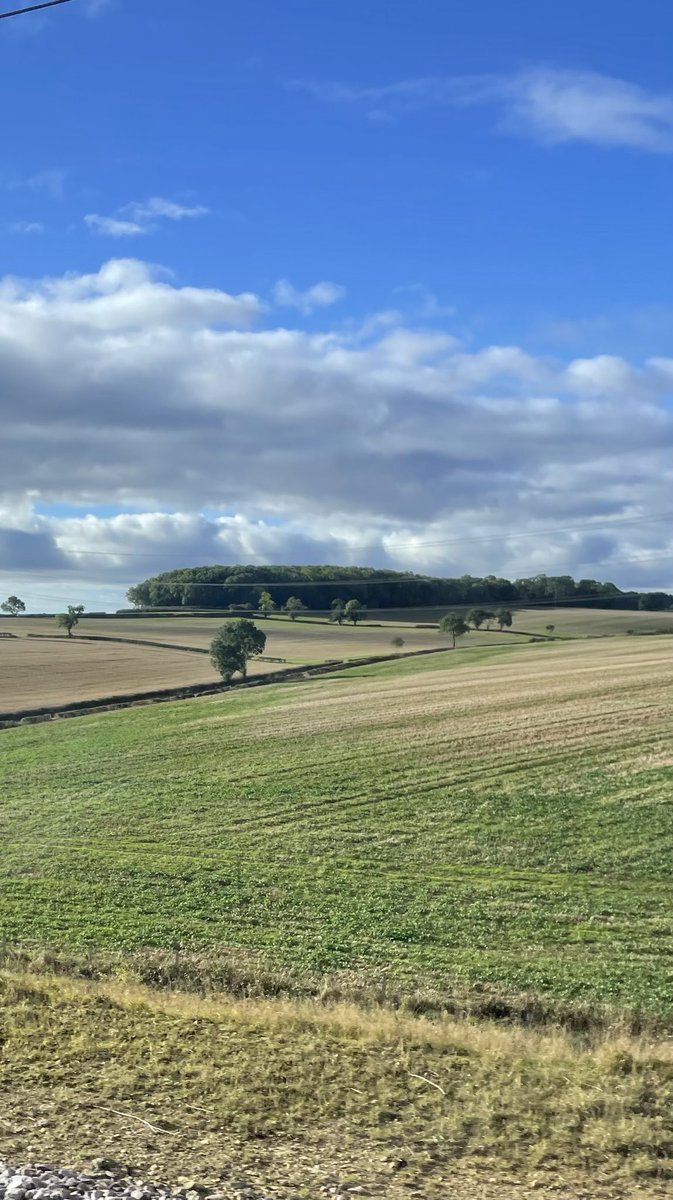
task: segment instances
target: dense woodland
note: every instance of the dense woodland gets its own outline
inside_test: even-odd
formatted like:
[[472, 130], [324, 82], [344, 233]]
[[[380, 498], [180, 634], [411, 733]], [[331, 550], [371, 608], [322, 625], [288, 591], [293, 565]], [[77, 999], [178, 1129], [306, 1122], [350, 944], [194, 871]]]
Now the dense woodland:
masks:
[[256, 607], [262, 591], [269, 591], [279, 608], [291, 597], [297, 597], [312, 611], [327, 611], [335, 599], [357, 599], [371, 610], [387, 608], [486, 604], [554, 604], [560, 606], [579, 604], [601, 608], [635, 609], [639, 608], [664, 609], [673, 607], [673, 597], [664, 593], [641, 594], [621, 591], [615, 584], [586, 579], [575, 581], [569, 576], [536, 576], [512, 581], [494, 576], [479, 577], [441, 578], [362, 567], [330, 566], [219, 565], [178, 569], [155, 576], [129, 589], [128, 599], [137, 608], [161, 608], [190, 607], [221, 609], [233, 606]]

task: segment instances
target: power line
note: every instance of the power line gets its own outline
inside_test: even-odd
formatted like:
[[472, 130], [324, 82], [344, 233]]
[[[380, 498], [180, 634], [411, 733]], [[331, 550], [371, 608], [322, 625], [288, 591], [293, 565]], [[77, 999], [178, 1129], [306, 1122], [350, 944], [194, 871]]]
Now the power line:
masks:
[[50, 8], [59, 5], [70, 2], [72, 0], [44, 0], [44, 2], [36, 4], [26, 7], [6, 12], [0, 13], [0, 20], [9, 18], [28, 13]]

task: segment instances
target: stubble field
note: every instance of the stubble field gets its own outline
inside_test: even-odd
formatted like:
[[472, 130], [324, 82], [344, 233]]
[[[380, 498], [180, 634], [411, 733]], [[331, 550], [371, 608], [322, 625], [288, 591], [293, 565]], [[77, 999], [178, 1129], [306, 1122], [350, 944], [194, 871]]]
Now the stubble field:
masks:
[[[57, 635], [51, 618], [0, 619], [0, 633], [12, 633], [12, 638], [0, 638], [0, 714], [79, 701], [215, 681], [219, 678], [206, 653], [217, 630], [225, 623], [223, 618], [143, 618], [129, 620], [110, 618], [81, 620], [72, 638]], [[401, 631], [394, 626], [381, 629], [256, 619], [256, 623], [267, 634], [266, 658], [283, 660], [279, 663], [252, 659], [247, 670], [252, 676], [293, 666], [317, 664], [327, 660], [357, 658], [395, 653], [390, 640]], [[431, 630], [403, 631], [405, 651], [448, 647], [448, 639]], [[162, 647], [148, 647], [137, 644], [145, 640], [163, 643]], [[122, 640], [118, 641], [85, 641], [90, 636]], [[477, 635], [479, 641], [488, 635]]]
[[[109, 617], [101, 619], [83, 617], [73, 638], [56, 637], [53, 618], [0, 619], [0, 633], [12, 633], [12, 638], [0, 638], [0, 714], [34, 708], [213, 681], [217, 679], [205, 653], [225, 617]], [[294, 666], [396, 653], [392, 638], [403, 637], [403, 652], [448, 648], [449, 640], [436, 629], [415, 627], [438, 619], [444, 610], [415, 610], [401, 620], [402, 612], [382, 614], [380, 623], [334, 626], [325, 621], [290, 621], [286, 618], [254, 619], [267, 636], [265, 657], [279, 662], [250, 661], [249, 673], [254, 675]], [[531, 635], [549, 638], [546, 625], [554, 624], [553, 639], [609, 637], [631, 630], [634, 634], [673, 632], [673, 614], [625, 613], [570, 609], [548, 610], [515, 610], [513, 632], [490, 630], [472, 631], [457, 641], [460, 651], [517, 644]], [[116, 642], [86, 643], [84, 637], [122, 638], [129, 646]], [[134, 645], [143, 639], [165, 644], [162, 649]], [[171, 653], [172, 646], [204, 654]], [[48, 635], [48, 640], [27, 638], [29, 634]]]
[[113, 643], [79, 641], [75, 639], [13, 639], [0, 639], [0, 714], [94, 699], [184, 685], [217, 681], [218, 677], [207, 656], [188, 654], [179, 651]]

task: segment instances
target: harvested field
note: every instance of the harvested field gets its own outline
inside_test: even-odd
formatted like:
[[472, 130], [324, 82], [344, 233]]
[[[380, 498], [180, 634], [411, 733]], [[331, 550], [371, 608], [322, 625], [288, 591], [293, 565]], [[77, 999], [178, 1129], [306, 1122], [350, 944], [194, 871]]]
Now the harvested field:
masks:
[[[267, 637], [266, 655], [285, 658], [292, 664], [317, 663], [332, 659], [355, 658], [392, 653], [391, 639], [399, 634], [405, 639], [405, 650], [446, 648], [450, 641], [436, 630], [420, 630], [386, 626], [377, 628], [365, 624], [358, 627], [347, 625], [339, 627], [327, 622], [293, 622], [280, 618], [254, 618], [255, 624], [264, 631]], [[179, 645], [207, 648], [227, 618], [217, 617], [144, 618], [85, 618], [77, 626], [76, 635], [92, 635], [154, 640]], [[6, 631], [21, 636], [31, 633], [54, 633], [54, 621], [47, 618], [24, 618], [19, 621], [0, 620], [0, 632]]]
[[[614, 610], [573, 607], [566, 608], [520, 608], [512, 607], [513, 630], [544, 636], [548, 624], [554, 624], [554, 637], [588, 637], [621, 636], [632, 630], [634, 634], [668, 633], [673, 635], [673, 612], [618, 611]], [[372, 614], [372, 618], [414, 623], [437, 621], [445, 614], [446, 608], [394, 609]], [[500, 606], [484, 604], [484, 608], [488, 609]]]
[[[207, 656], [191, 655], [175, 651], [114, 643], [92, 643], [65, 638], [44, 640], [22, 639], [0, 640], [0, 714], [114, 695], [122, 695], [176, 686], [216, 681], [218, 677]], [[261, 670], [263, 664], [255, 664]]]

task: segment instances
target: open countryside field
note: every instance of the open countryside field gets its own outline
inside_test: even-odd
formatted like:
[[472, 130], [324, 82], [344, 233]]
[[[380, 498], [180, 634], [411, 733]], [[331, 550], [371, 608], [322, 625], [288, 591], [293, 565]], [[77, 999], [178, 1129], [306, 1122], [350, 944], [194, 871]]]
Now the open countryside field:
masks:
[[[0, 714], [116, 695], [122, 695], [197, 683], [214, 682], [219, 678], [206, 656], [140, 646], [98, 642], [91, 643], [67, 638], [37, 640], [0, 638]], [[263, 664], [252, 664], [260, 670]]]
[[[44, 1157], [79, 1162], [102, 1153], [170, 1178], [198, 1177], [216, 1191], [243, 1177], [271, 1197], [312, 1200], [340, 1184], [389, 1200], [508, 1200], [531, 1195], [570, 1200], [664, 1200], [673, 1177], [673, 1103], [670, 1034], [673, 1024], [672, 783], [673, 663], [667, 638], [617, 638], [596, 642], [514, 643], [354, 668], [342, 675], [8, 731], [0, 735], [0, 866], [4, 1066], [0, 1065], [3, 1150], [20, 1161], [38, 1140]], [[333, 1003], [338, 994], [383, 999], [383, 1007]], [[149, 989], [142, 982], [217, 993], [207, 996]], [[536, 1030], [515, 1024], [517, 1016], [553, 1022]], [[444, 1006], [481, 1017], [468, 1022], [440, 1012]], [[616, 1014], [617, 1027], [605, 1027], [602, 1010]], [[70, 977], [44, 971], [58, 960]]]
[[[254, 617], [255, 624], [265, 632], [267, 638], [266, 655], [287, 658], [292, 664], [315, 663], [331, 659], [367, 657], [371, 655], [392, 653], [391, 639], [398, 635], [404, 638], [405, 650], [445, 648], [450, 642], [435, 629], [408, 629], [387, 623], [379, 628], [370, 624], [337, 626], [325, 620], [297, 621], [276, 617], [269, 619]], [[205, 649], [209, 647], [214, 635], [230, 617], [133, 617], [85, 618], [77, 625], [76, 635], [89, 635], [144, 639]], [[8, 618], [0, 622], [0, 632], [10, 632], [20, 636], [30, 633], [54, 633], [54, 621], [49, 618]]]
[[[0, 637], [0, 714], [34, 708], [206, 682], [216, 682], [218, 678], [206, 652], [223, 618], [197, 618], [189, 619], [82, 619], [72, 639], [55, 633], [53, 618], [6, 619], [0, 622], [0, 633], [12, 633], [12, 638]], [[295, 665], [314, 664], [330, 660], [392, 654], [391, 638], [400, 630], [363, 628], [271, 620], [256, 620], [268, 637], [264, 657], [282, 659], [280, 663], [252, 659], [248, 665], [249, 675], [257, 675]], [[448, 639], [433, 631], [412, 631], [404, 636], [404, 650], [448, 648]], [[128, 639], [128, 643], [84, 640], [89, 635]], [[149, 647], [137, 644], [140, 639], [164, 643], [162, 647]], [[489, 642], [488, 635], [477, 635], [477, 640]], [[28, 638], [28, 634], [50, 636]], [[185, 653], [187, 649], [204, 653]]]
[[362, 669], [361, 675], [302, 682], [4, 733], [0, 773], [6, 902], [0, 932], [6, 939], [128, 950], [146, 946], [241, 946], [297, 970], [386, 972], [414, 986], [486, 985], [508, 991], [534, 990], [559, 999], [638, 1005], [673, 1015], [673, 906], [670, 892], [673, 662], [667, 640], [616, 639], [591, 645], [571, 643], [469, 651], [469, 665], [457, 654], [425, 659]]
[[[206, 682], [216, 682], [218, 678], [206, 653], [217, 630], [228, 620], [222, 617], [148, 618], [82, 618], [72, 638], [56, 633], [53, 618], [0, 619], [0, 634], [11, 633], [11, 638], [0, 637], [0, 714], [34, 708]], [[287, 667], [397, 653], [391, 643], [394, 636], [404, 636], [403, 652], [449, 648], [449, 639], [433, 629], [407, 629], [390, 623], [380, 628], [369, 625], [340, 627], [327, 623], [255, 618], [255, 622], [268, 636], [264, 659], [249, 661], [248, 674], [259, 675]], [[459, 648], [511, 643], [507, 634], [474, 632], [459, 640]], [[86, 637], [122, 639], [129, 644], [113, 641], [86, 642]], [[156, 648], [139, 645], [144, 639], [162, 644]]]
[[[512, 630], [544, 636], [547, 624], [555, 624], [554, 637], [592, 637], [625, 635], [631, 631], [636, 634], [667, 633], [673, 634], [673, 612], [649, 612], [583, 608], [574, 606], [566, 608], [511, 608], [513, 619]], [[447, 610], [443, 607], [429, 608], [386, 610], [385, 619], [397, 622], [438, 622]], [[370, 614], [377, 620], [383, 616], [383, 612]], [[486, 605], [480, 606], [489, 609], [498, 606]], [[461, 610], [460, 606], [456, 606], [457, 611]]]

